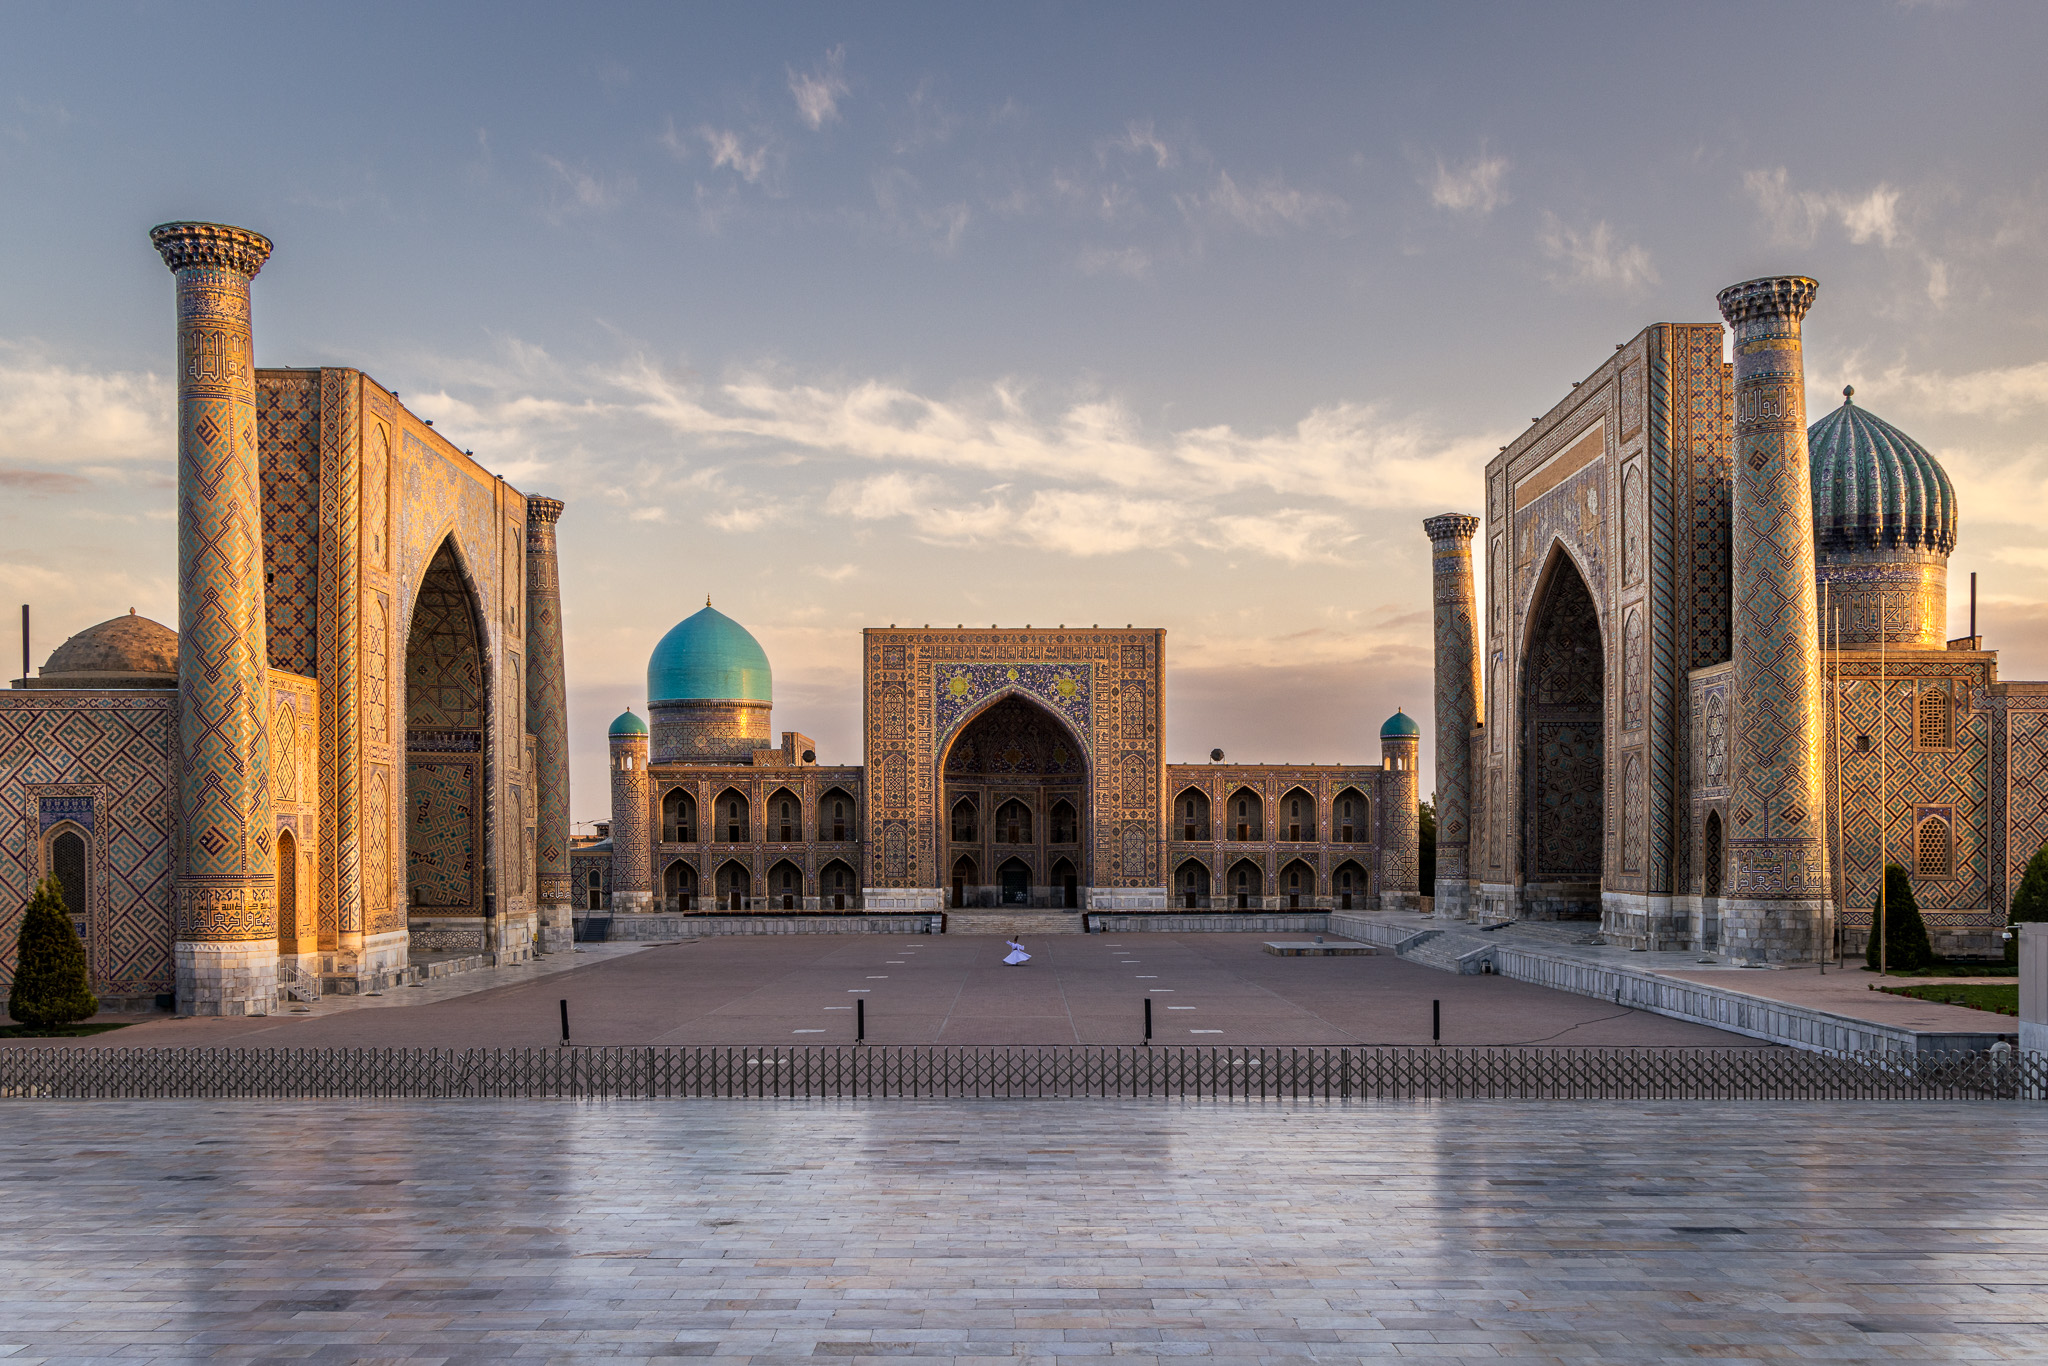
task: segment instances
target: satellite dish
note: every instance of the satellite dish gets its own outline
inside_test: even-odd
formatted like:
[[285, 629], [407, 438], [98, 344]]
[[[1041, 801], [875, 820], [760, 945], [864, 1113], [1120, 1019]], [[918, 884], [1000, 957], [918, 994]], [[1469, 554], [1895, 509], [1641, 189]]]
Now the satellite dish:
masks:
[[1221, 762], [1225, 757], [1225, 752], [1219, 748], [1213, 748], [1210, 752], [1209, 756], [1212, 762]]

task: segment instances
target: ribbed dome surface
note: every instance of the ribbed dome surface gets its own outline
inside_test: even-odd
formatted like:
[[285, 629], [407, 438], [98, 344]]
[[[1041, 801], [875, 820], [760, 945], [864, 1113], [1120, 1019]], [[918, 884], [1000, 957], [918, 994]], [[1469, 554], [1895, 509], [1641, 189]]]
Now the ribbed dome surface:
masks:
[[1808, 429], [1815, 538], [1821, 550], [1871, 550], [1909, 547], [1948, 555], [1956, 543], [1958, 516], [1954, 488], [1939, 462], [1907, 434], [1854, 404], [1850, 388], [1841, 407]]
[[176, 632], [158, 622], [129, 613], [78, 632], [55, 650], [40, 671], [45, 675], [65, 675], [85, 673], [175, 675], [178, 670], [178, 638]]
[[1418, 723], [1404, 712], [1397, 710], [1396, 714], [1388, 719], [1383, 725], [1380, 733], [1381, 739], [1400, 738], [1416, 738], [1420, 736], [1420, 728]]
[[669, 701], [731, 701], [772, 702], [772, 679], [768, 659], [757, 641], [744, 627], [708, 605], [670, 630], [656, 646], [648, 665], [648, 699], [650, 704]]

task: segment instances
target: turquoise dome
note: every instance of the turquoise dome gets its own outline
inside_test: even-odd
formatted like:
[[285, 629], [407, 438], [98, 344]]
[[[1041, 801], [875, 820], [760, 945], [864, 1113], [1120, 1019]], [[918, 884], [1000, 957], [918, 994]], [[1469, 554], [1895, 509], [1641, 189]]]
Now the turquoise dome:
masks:
[[1817, 544], [1822, 551], [1865, 551], [1908, 547], [1947, 555], [1956, 544], [1958, 516], [1954, 489], [1940, 463], [1911, 437], [1853, 403], [1853, 387], [1844, 389], [1844, 404], [1808, 430], [1814, 524]]
[[629, 709], [612, 722], [608, 732], [609, 736], [614, 737], [630, 735], [645, 735], [649, 733], [647, 723]]
[[1383, 725], [1380, 734], [1381, 739], [1412, 738], [1420, 738], [1420, 724], [1400, 710], [1396, 714], [1388, 719]]
[[655, 647], [648, 666], [648, 699], [651, 704], [672, 701], [725, 701], [772, 702], [772, 682], [769, 662], [759, 643], [745, 628], [707, 604], [705, 608], [674, 626]]

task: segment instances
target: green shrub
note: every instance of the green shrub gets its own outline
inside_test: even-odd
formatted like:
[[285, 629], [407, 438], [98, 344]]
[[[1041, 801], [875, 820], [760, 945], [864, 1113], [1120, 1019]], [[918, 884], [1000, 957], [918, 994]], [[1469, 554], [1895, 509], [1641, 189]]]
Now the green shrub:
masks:
[[[1885, 871], [1884, 900], [1884, 965], [1887, 971], [1914, 972], [1930, 966], [1934, 960], [1924, 923], [1905, 870], [1897, 864], [1888, 864]], [[1874, 969], [1880, 966], [1876, 915], [1878, 906], [1874, 900], [1872, 930], [1866, 950], [1866, 965]]]
[[[2008, 920], [2015, 923], [2048, 921], [2048, 843], [2044, 843], [2030, 859], [2018, 888], [2011, 899]], [[2016, 967], [2018, 960], [2018, 931], [2014, 929], [2012, 938], [2005, 941], [2005, 957], [2007, 964]]]
[[18, 1024], [38, 1029], [61, 1028], [95, 1015], [100, 1004], [90, 989], [84, 948], [67, 912], [59, 882], [54, 876], [39, 883], [23, 918], [18, 937], [14, 978], [7, 1011]]

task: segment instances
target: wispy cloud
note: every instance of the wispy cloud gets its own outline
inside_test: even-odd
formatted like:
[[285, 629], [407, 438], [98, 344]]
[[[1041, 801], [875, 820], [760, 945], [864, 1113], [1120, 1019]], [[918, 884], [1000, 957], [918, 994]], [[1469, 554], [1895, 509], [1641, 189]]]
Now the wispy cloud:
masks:
[[0, 466], [0, 487], [18, 491], [25, 494], [46, 496], [79, 492], [89, 487], [91, 481], [79, 475], [55, 471]]
[[1538, 241], [1546, 257], [1557, 265], [1548, 278], [1558, 285], [1586, 285], [1628, 291], [1657, 283], [1660, 278], [1645, 247], [1624, 242], [1604, 219], [1583, 230], [1567, 226], [1554, 214], [1546, 213]]
[[555, 212], [605, 212], [617, 207], [636, 189], [636, 181], [629, 175], [604, 176], [585, 167], [570, 164], [554, 156], [541, 154], [539, 160], [553, 174], [557, 193], [550, 198]]
[[1135, 154], [1153, 161], [1156, 169], [1164, 171], [1173, 167], [1177, 159], [1174, 149], [1159, 135], [1151, 119], [1131, 120], [1119, 134], [1102, 140], [1098, 146], [1098, 160], [1107, 160], [1111, 153]]
[[1854, 244], [1876, 243], [1890, 248], [1904, 236], [1900, 215], [1901, 191], [1884, 182], [1862, 192], [1799, 190], [1792, 185], [1788, 169], [1782, 166], [1769, 170], [1753, 170], [1744, 174], [1744, 189], [1759, 208], [1776, 242], [1788, 245], [1811, 245], [1824, 225], [1837, 224]]
[[1181, 197], [1182, 209], [1258, 234], [1270, 235], [1290, 227], [1302, 227], [1341, 218], [1347, 206], [1334, 195], [1292, 188], [1276, 175], [1249, 189], [1241, 187], [1228, 173], [1219, 171], [1211, 185], [1199, 195]]
[[1870, 382], [1858, 379], [1860, 401], [1865, 395], [1923, 413], [1968, 415], [2008, 420], [2030, 415], [2048, 406], [2048, 360], [2018, 366], [1996, 367], [1953, 374], [1911, 371], [1903, 367], [1892, 367]]
[[1454, 213], [1484, 217], [1510, 200], [1503, 184], [1510, 163], [1503, 157], [1482, 153], [1470, 161], [1455, 166], [1448, 165], [1439, 157], [1435, 163], [1434, 174], [1428, 180], [1432, 203]]
[[66, 365], [27, 345], [0, 343], [0, 460], [14, 466], [71, 466], [172, 459], [176, 454], [175, 393], [167, 378], [141, 372], [97, 372]]
[[826, 123], [840, 120], [839, 102], [851, 92], [844, 75], [844, 46], [840, 45], [830, 50], [818, 64], [805, 73], [788, 67], [788, 84], [802, 120], [813, 131], [820, 130]]

